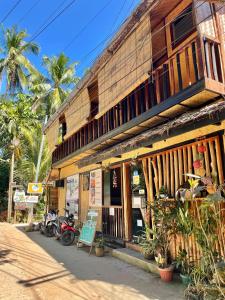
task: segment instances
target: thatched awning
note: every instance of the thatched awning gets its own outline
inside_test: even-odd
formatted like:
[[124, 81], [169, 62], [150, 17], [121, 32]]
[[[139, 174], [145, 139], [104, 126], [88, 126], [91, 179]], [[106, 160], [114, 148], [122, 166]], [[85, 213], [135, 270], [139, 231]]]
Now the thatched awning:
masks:
[[140, 134], [135, 137], [115, 145], [103, 151], [96, 152], [96, 153], [85, 158], [77, 162], [77, 165], [80, 167], [100, 162], [106, 159], [108, 159], [136, 149], [140, 147], [145, 147], [150, 145], [154, 143], [176, 135], [196, 129], [210, 124], [214, 124], [225, 119], [225, 101], [220, 101], [204, 107], [200, 109], [191, 111], [186, 113], [175, 119], [155, 127]]

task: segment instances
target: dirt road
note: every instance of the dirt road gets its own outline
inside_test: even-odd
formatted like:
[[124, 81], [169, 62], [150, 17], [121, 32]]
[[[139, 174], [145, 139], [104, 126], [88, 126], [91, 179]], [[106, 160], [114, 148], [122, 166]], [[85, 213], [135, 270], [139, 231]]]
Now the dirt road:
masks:
[[160, 281], [158, 277], [138, 269], [109, 256], [98, 258], [93, 255], [89, 256], [84, 250], [77, 250], [75, 246], [65, 247], [53, 239], [46, 238], [37, 232], [32, 232], [27, 234], [11, 225], [4, 223], [0, 223], [0, 299], [11, 300], [24, 299], [22, 300], [35, 299], [48, 300], [77, 299], [86, 300], [93, 299], [116, 300], [144, 300], [148, 299], [153, 300], [181, 300], [183, 295], [182, 287], [176, 283], [166, 284]]

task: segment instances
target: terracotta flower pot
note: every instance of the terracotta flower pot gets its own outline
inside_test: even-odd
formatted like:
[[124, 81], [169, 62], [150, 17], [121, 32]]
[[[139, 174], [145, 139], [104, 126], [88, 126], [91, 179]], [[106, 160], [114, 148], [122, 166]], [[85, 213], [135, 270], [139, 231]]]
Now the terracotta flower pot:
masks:
[[173, 273], [174, 267], [172, 266], [170, 266], [166, 268], [162, 268], [158, 267], [160, 275], [162, 281], [167, 282], [171, 282], [173, 279]]
[[104, 255], [104, 247], [95, 247], [95, 252], [97, 257], [103, 257]]

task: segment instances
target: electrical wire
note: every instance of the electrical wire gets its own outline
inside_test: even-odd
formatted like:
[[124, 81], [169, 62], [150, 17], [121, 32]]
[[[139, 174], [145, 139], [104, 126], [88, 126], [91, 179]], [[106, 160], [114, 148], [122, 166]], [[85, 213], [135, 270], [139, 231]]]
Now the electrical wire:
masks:
[[37, 0], [26, 12], [17, 22], [17, 24], [22, 22], [31, 11], [38, 5], [41, 0]]
[[31, 42], [42, 34], [54, 21], [58, 18], [67, 10], [78, 0], [73, 0], [65, 6], [56, 16], [41, 29], [38, 33], [34, 34], [29, 42]]
[[0, 23], [6, 22], [5, 21], [16, 8], [22, 0], [18, 0], [13, 6], [7, 13], [3, 18]]
[[[168, 26], [172, 23], [177, 20], [180, 20], [178, 19], [182, 16], [178, 16], [176, 18], [167, 23], [163, 26], [161, 27], [157, 30], [152, 33], [152, 37], [157, 34], [161, 32], [160, 31], [167, 27]], [[207, 0], [204, 0], [200, 5], [196, 6], [196, 9], [200, 7], [206, 3], [207, 3]], [[91, 65], [96, 61], [98, 57], [96, 58], [94, 58], [90, 63]], [[184, 16], [191, 14], [192, 14], [192, 12], [188, 12], [188, 13], [181, 15]], [[168, 47], [166, 47], [162, 50], [164, 50]], [[79, 66], [77, 68], [79, 71]], [[90, 51], [88, 55], [91, 53]], [[135, 48], [134, 51], [136, 51]], [[98, 45], [99, 47], [99, 44]]]
[[113, 0], [109, 0], [93, 17], [88, 21], [88, 23], [84, 25], [78, 33], [74, 36], [73, 37], [69, 43], [63, 48], [63, 51], [67, 50], [74, 42], [80, 35], [83, 31], [84, 32], [87, 27], [102, 13], [109, 5], [112, 1]]
[[[140, 67], [148, 61], [149, 61], [154, 58], [153, 54], [151, 57], [147, 59], [139, 65], [137, 66], [135, 70], [130, 69], [132, 70], [132, 72], [136, 70], [136, 69]], [[125, 78], [130, 75], [131, 72], [130, 72], [124, 76], [117, 81], [112, 84], [114, 84], [119, 82]], [[199, 25], [203, 22], [209, 17], [207, 16], [206, 18], [199, 23], [198, 24], [194, 24], [193, 27], [194, 28]], [[106, 92], [107, 90], [111, 89], [112, 86], [109, 87], [101, 92], [99, 95], [99, 96]], [[162, 27], [165, 28], [169, 24], [175, 21], [173, 20], [170, 22], [169, 22]], [[73, 111], [69, 114], [66, 116], [69, 116], [75, 112], [76, 112], [82, 107], [79, 107], [78, 110]], [[199, 5], [199, 6], [195, 8], [197, 9], [198, 8], [206, 2], [206, 0], [204, 2]], [[160, 54], [161, 51], [160, 51], [155, 54], [156, 57], [159, 53]], [[160, 28], [157, 32], [159, 33], [162, 29]], [[106, 108], [104, 107], [106, 106], [102, 107], [102, 109]], [[172, 41], [175, 42], [176, 42], [176, 40]], [[164, 48], [167, 49], [167, 47]], [[83, 107], [85, 106], [84, 104]], [[171, 44], [172, 46], [172, 43]], [[127, 60], [127, 57], [126, 58]]]

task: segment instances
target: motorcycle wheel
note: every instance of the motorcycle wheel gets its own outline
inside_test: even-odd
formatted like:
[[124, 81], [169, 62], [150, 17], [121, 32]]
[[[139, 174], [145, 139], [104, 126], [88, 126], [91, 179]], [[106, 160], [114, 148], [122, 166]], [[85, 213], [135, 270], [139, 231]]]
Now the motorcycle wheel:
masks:
[[68, 230], [64, 232], [61, 237], [61, 241], [62, 245], [67, 246], [71, 245], [74, 241], [75, 237], [75, 235], [73, 231]]
[[47, 237], [53, 237], [54, 235], [53, 227], [51, 224], [50, 226], [46, 226], [45, 233]]

